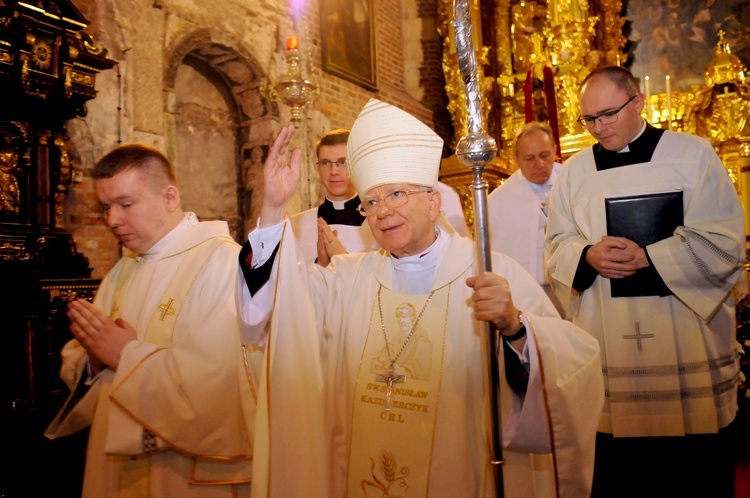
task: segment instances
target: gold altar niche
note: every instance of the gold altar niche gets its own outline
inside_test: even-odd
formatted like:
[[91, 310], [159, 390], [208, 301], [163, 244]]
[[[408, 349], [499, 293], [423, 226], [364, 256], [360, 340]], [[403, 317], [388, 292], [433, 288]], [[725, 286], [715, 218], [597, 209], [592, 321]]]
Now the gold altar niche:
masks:
[[720, 30], [714, 58], [706, 69], [706, 85], [693, 85], [688, 90], [671, 92], [668, 87], [665, 93], [652, 95], [647, 91], [647, 104], [642, 115], [654, 126], [680, 132], [686, 132], [707, 138], [714, 147], [727, 170], [741, 200], [745, 214], [745, 226], [746, 240], [750, 241], [750, 125], [748, 121], [750, 114], [750, 85], [747, 80], [747, 70], [738, 57], [731, 53], [731, 48]]
[[[482, 93], [482, 109], [487, 131], [498, 143], [497, 157], [483, 170], [491, 192], [516, 170], [512, 157], [512, 144], [515, 131], [526, 122], [526, 93], [532, 98], [531, 109], [535, 120], [548, 121], [551, 106], [546, 97], [554, 94], [562, 159], [593, 143], [593, 139], [577, 120], [579, 111], [578, 92], [581, 82], [589, 72], [600, 65], [625, 63], [627, 57], [623, 50], [627, 41], [622, 32], [625, 19], [620, 17], [622, 2], [618, 0], [601, 0], [591, 7], [587, 0], [471, 0], [471, 5]], [[454, 133], [451, 148], [466, 133], [467, 123], [463, 82], [457, 63], [452, 25], [452, 0], [438, 0], [438, 31], [443, 41], [443, 65]], [[441, 164], [441, 180], [457, 190], [461, 198], [468, 225], [473, 226], [472, 204], [470, 186], [474, 174], [452, 155]], [[545, 67], [553, 77], [551, 82], [547, 79], [548, 90], [545, 96]], [[529, 75], [529, 92], [524, 90]]]
[[[471, 0], [471, 6], [481, 81], [483, 116], [489, 133], [498, 143], [498, 156], [483, 170], [491, 192], [516, 170], [512, 157], [512, 141], [515, 131], [525, 123], [525, 102], [524, 85], [529, 69], [533, 76], [532, 82], [542, 82], [544, 67], [550, 68], [553, 74], [561, 152], [563, 160], [595, 141], [576, 120], [579, 112], [578, 92], [583, 79], [594, 68], [605, 65], [627, 65], [627, 55], [624, 51], [627, 41], [622, 29], [627, 18], [619, 16], [624, 4], [619, 0], [600, 0], [590, 3], [586, 0]], [[720, 32], [715, 57], [706, 69], [706, 83], [684, 90], [651, 95], [643, 80], [641, 85], [649, 104], [642, 115], [654, 126], [695, 134], [707, 138], [715, 148], [735, 185], [745, 211], [746, 235], [750, 233], [750, 91], [745, 68]], [[443, 65], [450, 112], [455, 129], [451, 148], [466, 131], [466, 111], [463, 84], [456, 58], [452, 26], [452, 0], [438, 0], [438, 31], [443, 41]], [[473, 227], [471, 191], [472, 172], [453, 156], [443, 160], [440, 178], [459, 192], [469, 228]], [[538, 90], [532, 92], [534, 119], [546, 121], [547, 104], [544, 93]]]

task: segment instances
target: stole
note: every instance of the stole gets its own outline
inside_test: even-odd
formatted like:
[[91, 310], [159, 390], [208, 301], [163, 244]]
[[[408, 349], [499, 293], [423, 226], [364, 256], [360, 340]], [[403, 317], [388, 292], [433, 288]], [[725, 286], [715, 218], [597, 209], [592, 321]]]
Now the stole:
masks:
[[[348, 478], [348, 497], [375, 492], [382, 495], [427, 496], [442, 373], [450, 288], [450, 284], [436, 290], [433, 295], [396, 294], [382, 287], [380, 311], [376, 299], [365, 346], [360, 363], [353, 403]], [[388, 377], [392, 388], [390, 409], [386, 409], [386, 392], [389, 387]], [[386, 350], [383, 328], [390, 344], [391, 351]], [[415, 320], [418, 324], [410, 336]]]

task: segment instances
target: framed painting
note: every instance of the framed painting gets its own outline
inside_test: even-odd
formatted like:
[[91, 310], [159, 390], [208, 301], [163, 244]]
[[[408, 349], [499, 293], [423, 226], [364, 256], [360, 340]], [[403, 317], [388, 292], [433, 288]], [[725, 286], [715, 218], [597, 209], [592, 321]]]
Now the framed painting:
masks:
[[636, 77], [650, 76], [653, 93], [663, 93], [665, 89], [665, 76], [670, 75], [673, 90], [687, 90], [693, 85], [706, 85], [705, 73], [714, 56], [720, 33], [729, 44], [732, 53], [738, 57], [746, 67], [750, 64], [750, 0], [731, 0], [717, 1], [713, 0], [675, 1], [651, 0], [630, 0], [627, 5], [627, 17], [631, 23], [629, 39], [634, 45], [632, 71]]
[[374, 0], [321, 0], [322, 70], [373, 91], [378, 89], [377, 61], [376, 54]]

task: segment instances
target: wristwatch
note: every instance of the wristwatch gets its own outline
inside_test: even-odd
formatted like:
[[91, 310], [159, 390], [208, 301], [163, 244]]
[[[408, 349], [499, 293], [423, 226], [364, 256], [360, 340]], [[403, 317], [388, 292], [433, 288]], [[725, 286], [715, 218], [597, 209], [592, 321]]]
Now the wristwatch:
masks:
[[519, 310], [517, 315], [518, 321], [520, 325], [520, 329], [514, 334], [509, 336], [501, 334], [502, 338], [507, 342], [513, 342], [518, 340], [526, 336], [527, 331], [522, 318], [522, 311]]

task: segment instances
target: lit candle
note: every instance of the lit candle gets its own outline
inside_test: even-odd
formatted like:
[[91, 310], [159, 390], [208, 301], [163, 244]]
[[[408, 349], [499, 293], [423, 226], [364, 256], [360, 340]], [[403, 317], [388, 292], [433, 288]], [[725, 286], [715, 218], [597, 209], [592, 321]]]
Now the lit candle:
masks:
[[651, 123], [652, 117], [651, 94], [650, 87], [650, 77], [646, 75], [644, 79], [645, 81], [645, 93], [646, 105], [647, 121]]
[[296, 37], [288, 37], [286, 41], [286, 46], [288, 51], [295, 50], [299, 49], [298, 48], [298, 41]]
[[668, 130], [672, 130], [672, 114], [671, 91], [671, 80], [668, 74], [665, 79], [666, 83], [667, 105], [668, 126]]

